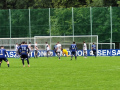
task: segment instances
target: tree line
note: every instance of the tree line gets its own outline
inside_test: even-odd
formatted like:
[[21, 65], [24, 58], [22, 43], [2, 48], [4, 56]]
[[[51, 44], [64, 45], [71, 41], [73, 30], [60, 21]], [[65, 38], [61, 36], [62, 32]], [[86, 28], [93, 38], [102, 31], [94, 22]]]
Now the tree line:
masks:
[[[120, 7], [119, 9], [120, 1], [118, 0], [74, 0], [74, 3], [73, 0], [21, 0], [1, 0], [0, 3], [0, 9], [1, 7], [0, 14], [0, 33], [2, 33], [0, 37], [6, 38], [4, 37], [10, 37], [10, 22], [9, 9], [11, 9], [11, 36], [14, 37], [30, 37], [30, 33], [32, 37], [37, 36], [42, 36], [46, 35], [49, 36], [50, 34], [50, 29], [51, 31], [51, 35], [61, 35], [59, 36], [68, 35], [72, 35], [73, 33], [73, 27], [74, 29], [74, 34], [77, 35], [91, 35], [90, 7], [92, 7], [92, 34], [94, 35], [98, 35], [99, 37], [99, 42], [110, 42], [111, 34], [111, 30], [110, 11], [110, 7], [108, 6], [112, 6], [112, 28], [113, 42], [119, 42], [120, 35], [119, 37], [120, 32], [119, 27], [120, 29]], [[29, 12], [28, 8], [30, 8], [30, 18], [31, 32], [29, 32]], [[72, 8], [70, 7], [75, 7], [73, 8], [74, 14], [74, 19], [72, 22]], [[50, 11], [50, 24], [49, 21], [49, 9], [47, 8], [51, 8]], [[74, 28], [73, 26], [74, 23]]]
[[43, 8], [62, 8], [77, 7], [91, 7], [89, 6], [94, 7], [104, 7], [111, 6], [115, 7], [120, 6], [120, 0], [0, 0], [0, 9], [26, 9], [30, 8], [34, 9]]

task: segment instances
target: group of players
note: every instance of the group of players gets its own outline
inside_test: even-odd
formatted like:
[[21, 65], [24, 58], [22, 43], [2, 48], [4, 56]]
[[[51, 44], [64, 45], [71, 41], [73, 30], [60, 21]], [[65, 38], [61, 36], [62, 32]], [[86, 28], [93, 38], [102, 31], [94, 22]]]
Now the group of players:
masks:
[[[20, 55], [22, 61], [23, 67], [25, 67], [24, 62], [24, 60], [27, 60], [28, 66], [29, 68], [30, 66], [29, 62], [31, 47], [31, 41], [27, 46], [27, 43], [23, 41], [20, 45], [16, 44], [17, 45], [18, 45], [16, 48], [17, 51], [15, 52]], [[67, 50], [62, 48], [61, 44], [58, 42], [57, 43], [54, 47], [54, 50], [60, 61], [60, 56], [61, 50], [63, 55], [65, 54], [68, 58], [69, 54], [68, 56], [68, 51]], [[0, 53], [0, 68], [1, 66], [2, 61], [3, 59], [6, 63], [7, 61], [8, 68], [10, 66], [9, 63], [9, 62], [6, 56], [7, 56], [6, 49], [5, 51], [4, 46], [1, 46]], [[77, 58], [76, 52], [77, 50], [77, 46], [74, 41], [73, 44], [72, 43], [70, 47], [71, 53], [71, 61], [73, 57], [74, 54], [76, 60]], [[87, 57], [87, 46], [85, 42], [83, 42], [83, 46], [84, 56]], [[34, 59], [36, 57], [37, 59], [38, 50], [37, 41], [35, 44], [35, 52]], [[47, 56], [48, 58], [48, 54], [50, 53], [49, 49], [50, 51], [50, 47], [48, 43], [46, 41], [46, 47]], [[96, 46], [93, 42], [92, 49], [93, 53], [95, 56], [96, 58]]]

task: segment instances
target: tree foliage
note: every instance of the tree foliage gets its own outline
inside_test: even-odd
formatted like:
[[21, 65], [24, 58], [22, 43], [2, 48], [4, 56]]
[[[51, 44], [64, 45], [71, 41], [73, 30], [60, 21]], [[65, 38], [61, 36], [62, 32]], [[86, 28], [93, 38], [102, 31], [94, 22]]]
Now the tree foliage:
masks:
[[[119, 8], [120, 4], [120, 0], [1, 0], [0, 3], [0, 33], [4, 33], [0, 35], [0, 37], [10, 37], [10, 21], [9, 10], [7, 9], [11, 9], [11, 23], [12, 37], [29, 37], [29, 25], [31, 25], [31, 34], [32, 36], [41, 35], [50, 35], [50, 29], [51, 31], [51, 35], [72, 35], [73, 33], [73, 28], [74, 30], [74, 34], [77, 35], [87, 35], [91, 34], [90, 9], [89, 7], [92, 7], [92, 34], [97, 35], [99, 35], [99, 40], [102, 42], [109, 42], [109, 41], [111, 34], [111, 27], [110, 22], [111, 24], [110, 17], [110, 10], [109, 6], [113, 6], [112, 10], [112, 14], [113, 26], [112, 24], [113, 30], [113, 38], [114, 42], [119, 42], [119, 41], [118, 37], [116, 40], [116, 36], [120, 37], [119, 36], [120, 32], [119, 28], [120, 28], [119, 23], [120, 25], [120, 10]], [[29, 8], [31, 8], [30, 11], [30, 19], [29, 16]], [[70, 7], [74, 7], [73, 10], [73, 16], [72, 13], [72, 8]], [[47, 8], [51, 8], [49, 14], [49, 9]], [[29, 18], [31, 22], [29, 24]], [[50, 13], [50, 17], [49, 19], [49, 15]]]

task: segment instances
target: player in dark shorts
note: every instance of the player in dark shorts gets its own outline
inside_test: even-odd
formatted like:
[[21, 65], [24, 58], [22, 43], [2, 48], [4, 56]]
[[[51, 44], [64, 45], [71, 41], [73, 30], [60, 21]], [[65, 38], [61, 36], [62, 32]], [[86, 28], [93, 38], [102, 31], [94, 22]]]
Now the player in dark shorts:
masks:
[[[25, 67], [24, 63], [24, 59], [26, 59], [28, 64], [28, 67], [30, 67], [29, 63], [29, 59], [28, 56], [29, 50], [28, 45], [26, 45], [24, 41], [23, 41], [20, 47], [19, 48], [20, 53], [21, 52], [21, 58], [23, 66], [24, 67]], [[20, 50], [21, 50], [21, 51], [20, 51]]]
[[7, 54], [5, 48], [4, 50], [4, 46], [1, 46], [0, 53], [0, 68], [1, 66], [1, 65], [3, 59], [6, 63], [7, 61], [8, 68], [9, 66], [9, 62], [7, 58], [6, 59]]
[[96, 58], [96, 46], [93, 42], [92, 49], [93, 53], [95, 56]]
[[71, 61], [73, 57], [74, 54], [76, 60], [77, 58], [76, 52], [77, 48], [77, 47], [74, 41], [73, 44], [72, 43], [70, 47], [71, 53]]

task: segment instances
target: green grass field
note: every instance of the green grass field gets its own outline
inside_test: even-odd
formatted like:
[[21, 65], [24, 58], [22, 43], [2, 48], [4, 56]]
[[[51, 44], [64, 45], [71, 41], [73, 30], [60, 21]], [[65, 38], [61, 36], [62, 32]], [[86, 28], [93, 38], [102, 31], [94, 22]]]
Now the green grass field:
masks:
[[50, 58], [44, 57], [40, 57], [37, 59], [31, 58], [30, 61], [30, 67], [27, 66], [27, 62], [25, 60], [25, 63], [26, 67], [23, 67], [20, 59], [8, 58], [8, 59], [10, 63], [10, 67], [8, 69], [6, 62], [3, 61], [3, 62], [0, 69], [0, 90], [120, 90], [120, 57], [96, 57], [98, 58], [92, 57], [85, 58], [83, 57], [78, 57], [76, 61], [74, 58], [71, 62], [70, 57], [61, 57], [61, 61], [60, 59], [59, 61], [57, 57], [48, 57]]

